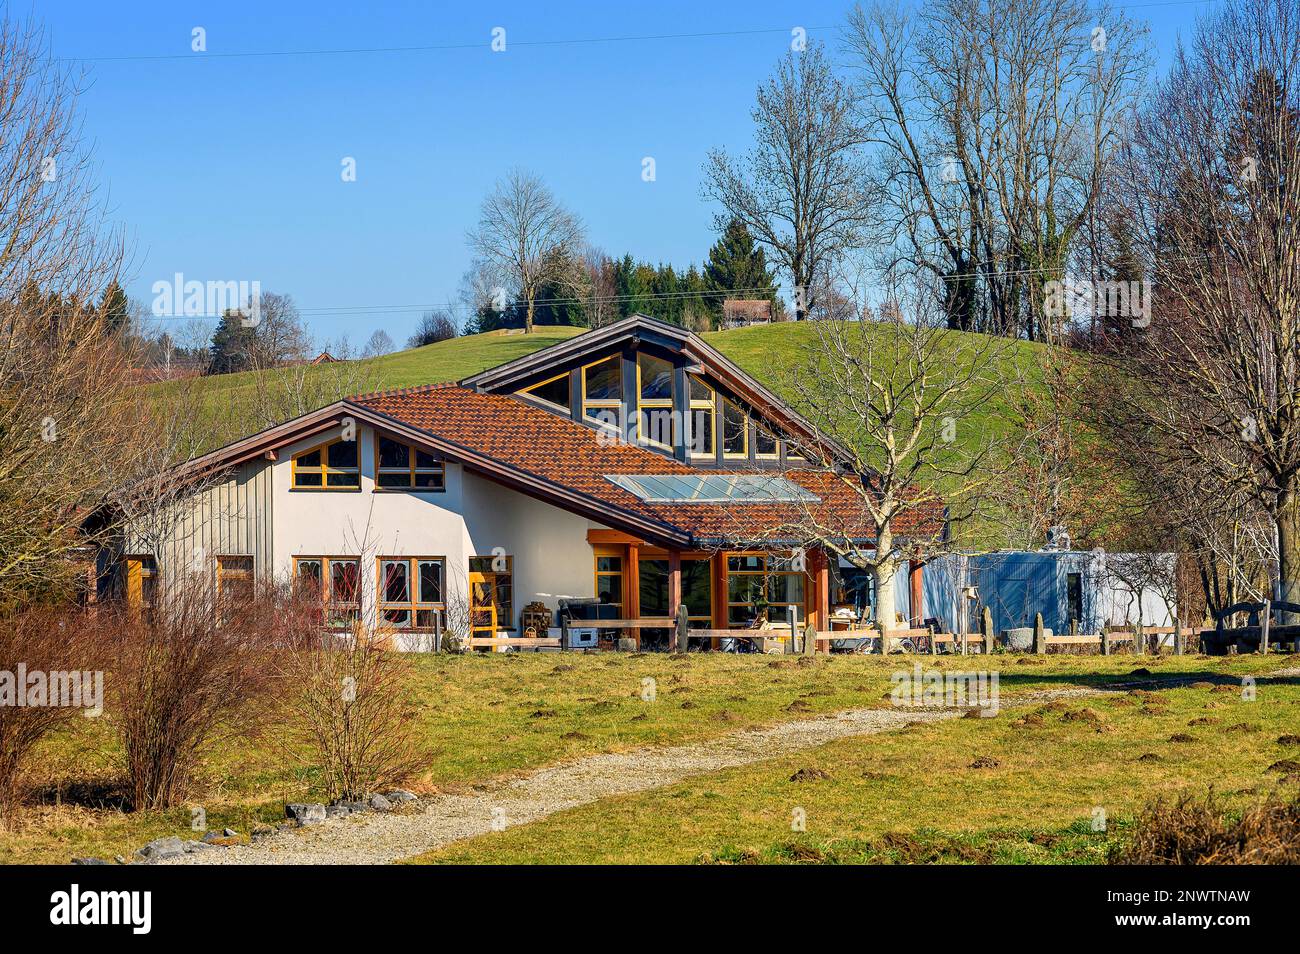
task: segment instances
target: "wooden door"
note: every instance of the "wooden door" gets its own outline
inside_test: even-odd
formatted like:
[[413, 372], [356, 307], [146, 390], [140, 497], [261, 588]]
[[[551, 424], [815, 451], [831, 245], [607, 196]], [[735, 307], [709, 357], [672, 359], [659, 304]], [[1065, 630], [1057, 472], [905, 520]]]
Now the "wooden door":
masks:
[[498, 630], [496, 579], [496, 574], [471, 571], [469, 575], [470, 605], [470, 626], [472, 638], [495, 638]]

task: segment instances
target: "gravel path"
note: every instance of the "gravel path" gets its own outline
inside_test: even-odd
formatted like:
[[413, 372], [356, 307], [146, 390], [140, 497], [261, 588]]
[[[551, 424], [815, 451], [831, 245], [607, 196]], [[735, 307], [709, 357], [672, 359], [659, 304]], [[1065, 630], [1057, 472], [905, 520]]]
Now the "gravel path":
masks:
[[[422, 811], [396, 814], [366, 813], [302, 829], [282, 831], [247, 845], [210, 849], [158, 863], [168, 864], [387, 864], [492, 831], [495, 817], [498, 825], [521, 825], [564, 810], [615, 796], [668, 786], [689, 777], [766, 760], [850, 736], [869, 735], [903, 727], [909, 723], [957, 718], [964, 710], [855, 709], [824, 717], [793, 721], [766, 728], [745, 730], [702, 742], [670, 747], [646, 747], [623, 753], [594, 755], [572, 762], [545, 767], [482, 792], [437, 796], [422, 802]], [[1015, 701], [1018, 706], [1066, 696], [1096, 696], [1100, 689], [1070, 688], [1026, 694]]]

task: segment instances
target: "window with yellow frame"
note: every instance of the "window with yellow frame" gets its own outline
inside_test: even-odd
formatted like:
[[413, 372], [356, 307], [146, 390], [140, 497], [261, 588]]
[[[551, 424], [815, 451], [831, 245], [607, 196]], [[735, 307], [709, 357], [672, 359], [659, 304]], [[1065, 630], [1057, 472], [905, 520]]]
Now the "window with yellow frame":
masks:
[[581, 371], [583, 418], [619, 429], [622, 416], [623, 396], [621, 355], [616, 355], [583, 367]]
[[597, 550], [595, 554], [595, 594], [600, 603], [617, 607], [619, 616], [623, 616], [624, 597], [623, 558], [621, 550]]
[[726, 558], [727, 574], [727, 626], [746, 627], [764, 619], [773, 622], [786, 622], [791, 607], [795, 608], [800, 618], [804, 615], [807, 577], [805, 572], [796, 570], [789, 559], [766, 553], [729, 553]]
[[689, 377], [690, 405], [690, 453], [692, 457], [713, 458], [716, 452], [716, 396], [714, 390], [698, 377], [693, 375]]
[[552, 409], [569, 414], [571, 405], [569, 380], [570, 374], [566, 372], [525, 389], [519, 393]]
[[728, 399], [724, 399], [723, 404], [722, 436], [724, 458], [748, 458], [748, 417], [743, 409]]
[[644, 443], [671, 449], [674, 444], [673, 385], [674, 370], [671, 362], [651, 355], [638, 353], [637, 368], [638, 390], [638, 437]]
[[431, 454], [413, 445], [376, 434], [375, 450], [376, 460], [376, 485], [383, 489], [399, 489], [422, 491], [443, 491], [445, 487], [445, 477], [443, 463]]
[[360, 490], [360, 475], [358, 445], [357, 441], [338, 438], [294, 455], [292, 459], [292, 489], [313, 489]]

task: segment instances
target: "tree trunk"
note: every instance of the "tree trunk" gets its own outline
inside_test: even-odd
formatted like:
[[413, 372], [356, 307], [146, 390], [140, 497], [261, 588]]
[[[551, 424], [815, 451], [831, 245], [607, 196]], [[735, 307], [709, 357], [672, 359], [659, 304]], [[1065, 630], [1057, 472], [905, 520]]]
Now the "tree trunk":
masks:
[[[1300, 602], [1300, 534], [1298, 524], [1300, 517], [1300, 499], [1289, 494], [1279, 505], [1276, 526], [1278, 546], [1278, 563], [1279, 583], [1276, 597], [1282, 601], [1295, 603]], [[1281, 614], [1281, 621], [1291, 625], [1294, 614]]]
[[872, 573], [875, 592], [875, 618], [879, 627], [885, 630], [896, 629], [896, 596], [895, 589], [898, 561], [893, 554], [892, 532], [886, 528], [877, 532], [877, 558], [872, 568]]
[[530, 293], [527, 299], [527, 304], [525, 320], [525, 333], [532, 333], [534, 329], [535, 299], [534, 295]]

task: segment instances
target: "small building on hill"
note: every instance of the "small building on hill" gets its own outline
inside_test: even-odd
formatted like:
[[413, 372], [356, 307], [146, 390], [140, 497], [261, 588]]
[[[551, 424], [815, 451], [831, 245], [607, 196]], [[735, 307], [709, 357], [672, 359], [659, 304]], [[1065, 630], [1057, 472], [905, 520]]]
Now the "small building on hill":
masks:
[[772, 301], [764, 299], [726, 299], [723, 303], [722, 328], [727, 329], [751, 325], [769, 324], [773, 319]]

